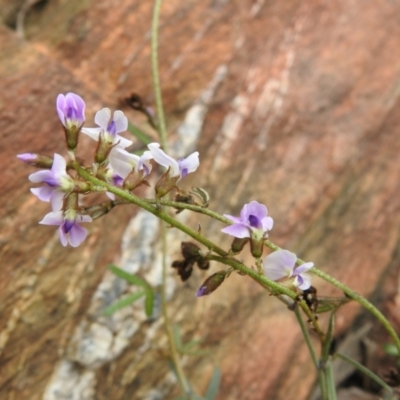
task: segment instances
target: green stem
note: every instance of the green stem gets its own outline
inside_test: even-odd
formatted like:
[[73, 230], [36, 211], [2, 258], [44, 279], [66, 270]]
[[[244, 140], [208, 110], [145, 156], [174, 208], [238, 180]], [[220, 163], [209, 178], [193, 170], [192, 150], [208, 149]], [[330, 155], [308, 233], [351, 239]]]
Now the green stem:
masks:
[[[297, 306], [294, 311], [302, 332], [304, 338], [307, 346], [309, 350], [311, 357], [317, 371], [320, 371], [318, 359], [317, 357], [313, 346], [311, 340], [307, 327], [299, 310]], [[319, 373], [318, 376], [320, 375]]]
[[181, 210], [185, 209], [202, 214], [206, 215], [212, 218], [228, 225], [232, 224], [231, 220], [213, 211], [203, 207], [186, 203], [177, 202], [163, 199], [145, 199], [150, 204], [157, 204], [175, 208]]
[[151, 60], [152, 72], [153, 88], [155, 97], [156, 109], [158, 125], [158, 131], [160, 138], [161, 146], [167, 151], [166, 129], [162, 99], [160, 85], [159, 71], [158, 64], [158, 36], [159, 18], [162, 0], [155, 0], [153, 12], [151, 31]]
[[162, 271], [161, 294], [161, 304], [162, 312], [164, 319], [164, 323], [167, 335], [169, 345], [170, 353], [171, 358], [174, 365], [177, 378], [182, 389], [187, 396], [189, 396], [191, 392], [190, 387], [188, 383], [181, 365], [175, 341], [171, 322], [170, 321], [167, 308], [166, 288], [167, 272], [167, 265], [166, 261], [167, 247], [167, 239], [166, 241], [167, 234], [166, 230], [165, 222], [161, 222], [162, 236]]
[[335, 356], [347, 362], [366, 375], [376, 382], [385, 389], [391, 394], [393, 394], [393, 392], [392, 388], [388, 385], [380, 378], [375, 374], [367, 368], [353, 359], [345, 355], [340, 353], [336, 353]]
[[328, 396], [328, 390], [327, 383], [326, 374], [324, 370], [320, 369], [318, 372], [319, 384], [320, 384], [321, 396], [322, 400], [331, 400]]
[[333, 371], [333, 367], [330, 359], [327, 364], [325, 366], [324, 370], [326, 378], [328, 399], [331, 400], [337, 400], [336, 387]]
[[[162, 2], [162, 0], [155, 0], [153, 12], [151, 31], [151, 60], [153, 87], [155, 98], [157, 118], [157, 128], [161, 144], [165, 151], [167, 151], [167, 137], [162, 98], [159, 74], [158, 51], [158, 37], [159, 19]], [[172, 327], [168, 314], [166, 292], [167, 266], [166, 258], [167, 252], [167, 231], [165, 221], [161, 222], [162, 248], [162, 273], [161, 296], [161, 306], [172, 359], [178, 380], [186, 396], [190, 395], [190, 387], [183, 371], [177, 350]]]
[[316, 369], [320, 388], [322, 397], [322, 399], [326, 400], [330, 400], [328, 396], [327, 387], [326, 377], [324, 371], [320, 368], [320, 364], [313, 346], [311, 340], [307, 327], [297, 306], [295, 309], [295, 315], [297, 319], [307, 346], [309, 350], [312, 360]]
[[[376, 307], [365, 298], [331, 276], [324, 272], [320, 270], [312, 267], [309, 271], [325, 280], [341, 290], [350, 298], [356, 301], [360, 304], [367, 310], [376, 318], [379, 320], [382, 325], [393, 339], [394, 343], [400, 354], [400, 339], [388, 320], [386, 318]], [[267, 239], [265, 243], [268, 247], [275, 251], [281, 249]], [[299, 265], [304, 263], [304, 261], [300, 259], [297, 259], [297, 264]]]

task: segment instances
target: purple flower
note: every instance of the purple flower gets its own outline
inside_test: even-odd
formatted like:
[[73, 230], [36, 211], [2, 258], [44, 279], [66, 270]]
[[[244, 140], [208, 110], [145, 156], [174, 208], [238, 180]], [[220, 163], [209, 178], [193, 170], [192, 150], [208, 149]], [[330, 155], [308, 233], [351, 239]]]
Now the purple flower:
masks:
[[72, 247], [76, 247], [80, 245], [85, 239], [87, 235], [87, 230], [78, 225], [83, 222], [91, 222], [92, 218], [87, 215], [80, 215], [76, 210], [72, 209], [68, 209], [66, 212], [60, 211], [48, 213], [39, 223], [46, 225], [59, 225], [59, 236], [61, 243], [64, 247], [69, 243]]
[[29, 175], [29, 180], [35, 183], [44, 182], [49, 186], [43, 186], [39, 188], [32, 188], [31, 192], [41, 200], [47, 202], [51, 201], [53, 211], [57, 211], [61, 209], [63, 200], [65, 193], [71, 191], [75, 185], [74, 181], [71, 176], [66, 173], [66, 161], [60, 154], [54, 154], [53, 164], [51, 170], [42, 170]]
[[123, 149], [118, 148], [110, 160], [110, 165], [113, 170], [116, 173], [124, 179], [133, 171], [131, 170], [139, 171], [143, 171], [143, 177], [147, 176], [151, 172], [152, 166], [150, 161], [153, 157], [150, 151], [146, 151], [140, 156], [132, 154], [127, 151]]
[[81, 97], [73, 93], [68, 93], [65, 95], [59, 94], [56, 102], [58, 115], [63, 125], [68, 129], [75, 129], [80, 127], [84, 123], [85, 119], [85, 103]]
[[128, 126], [128, 122], [127, 118], [122, 111], [118, 110], [114, 112], [112, 119], [111, 116], [111, 110], [108, 108], [104, 108], [97, 112], [95, 116], [95, 123], [100, 127], [96, 128], [82, 128], [82, 132], [89, 136], [94, 140], [99, 141], [101, 135], [103, 140], [113, 144], [117, 147], [121, 148], [125, 148], [131, 145], [133, 142], [118, 135], [118, 134], [127, 130]]
[[178, 177], [178, 180], [185, 177], [189, 173], [196, 171], [199, 165], [199, 153], [195, 152], [185, 158], [180, 159], [177, 161], [171, 157], [167, 155], [164, 151], [160, 149], [160, 144], [156, 143], [150, 143], [148, 147], [155, 161], [169, 170], [169, 174], [170, 178], [174, 178]]
[[311, 277], [306, 272], [315, 265], [311, 262], [305, 263], [295, 268], [297, 259], [297, 255], [289, 251], [280, 249], [270, 254], [264, 259], [263, 266], [264, 272], [267, 278], [276, 281], [285, 278], [295, 277], [292, 284], [302, 290], [307, 290], [311, 285]]
[[234, 224], [222, 229], [222, 232], [238, 238], [251, 238], [258, 241], [266, 237], [273, 226], [273, 219], [269, 217], [267, 207], [255, 201], [253, 201], [248, 204], [245, 204], [241, 211], [240, 217], [236, 217], [224, 214], [225, 217], [233, 221]]

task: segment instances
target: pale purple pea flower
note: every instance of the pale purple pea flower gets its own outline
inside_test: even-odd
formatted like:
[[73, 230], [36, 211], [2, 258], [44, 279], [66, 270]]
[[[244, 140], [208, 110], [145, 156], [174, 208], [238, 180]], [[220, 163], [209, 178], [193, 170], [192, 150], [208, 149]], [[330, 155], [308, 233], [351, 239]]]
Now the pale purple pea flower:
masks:
[[76, 129], [80, 127], [84, 123], [85, 119], [85, 103], [81, 97], [73, 93], [67, 93], [66, 95], [60, 94], [58, 95], [56, 103], [58, 115], [63, 125], [68, 129]]
[[134, 170], [137, 171], [142, 171], [144, 178], [151, 172], [152, 166], [150, 161], [153, 157], [150, 151], [146, 151], [140, 156], [132, 154], [127, 151], [123, 149], [117, 148], [113, 156], [110, 160], [110, 165], [114, 172], [120, 176], [124, 179]]
[[58, 211], [62, 208], [63, 200], [65, 193], [71, 191], [75, 185], [74, 181], [71, 176], [66, 173], [66, 161], [60, 154], [54, 154], [52, 169], [39, 171], [29, 175], [29, 181], [36, 183], [44, 182], [49, 186], [43, 186], [39, 188], [32, 188], [31, 192], [41, 200], [47, 202], [51, 202], [53, 211]]
[[296, 268], [297, 255], [287, 250], [280, 249], [270, 254], [264, 259], [263, 266], [265, 276], [272, 280], [277, 281], [283, 278], [287, 278], [294, 277], [293, 284], [296, 287], [302, 290], [307, 290], [311, 285], [311, 277], [306, 272], [314, 266], [313, 262], [304, 263]]
[[248, 204], [245, 204], [241, 210], [240, 217], [236, 217], [224, 214], [225, 217], [233, 221], [234, 224], [222, 229], [222, 232], [240, 239], [245, 238], [251, 238], [258, 241], [268, 236], [268, 232], [273, 228], [273, 219], [269, 217], [267, 207], [255, 201], [253, 201]]
[[190, 173], [196, 171], [199, 165], [199, 153], [195, 152], [189, 155], [188, 157], [180, 159], [177, 161], [171, 157], [167, 155], [164, 151], [160, 149], [160, 143], [150, 143], [148, 147], [155, 161], [169, 170], [169, 174], [170, 178], [178, 178], [178, 180], [184, 177]]
[[78, 225], [83, 222], [92, 222], [92, 218], [87, 215], [82, 215], [78, 214], [76, 210], [70, 209], [64, 212], [62, 211], [50, 212], [38, 223], [46, 225], [58, 225], [59, 227], [58, 231], [61, 244], [65, 247], [69, 243], [72, 247], [76, 247], [80, 245], [85, 239], [87, 235], [87, 230]]
[[114, 144], [115, 146], [112, 151], [116, 148], [125, 148], [131, 145], [133, 142], [118, 135], [118, 134], [127, 130], [128, 126], [128, 120], [122, 111], [118, 110], [114, 112], [112, 119], [111, 116], [111, 110], [108, 108], [104, 108], [95, 114], [95, 123], [100, 127], [94, 128], [82, 128], [82, 132], [98, 142], [101, 134], [104, 141]]

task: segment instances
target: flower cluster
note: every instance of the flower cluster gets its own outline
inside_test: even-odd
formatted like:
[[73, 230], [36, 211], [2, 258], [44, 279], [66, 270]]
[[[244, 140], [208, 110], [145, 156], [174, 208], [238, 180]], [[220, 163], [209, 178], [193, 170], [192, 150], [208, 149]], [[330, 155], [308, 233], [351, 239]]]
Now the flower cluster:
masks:
[[[186, 199], [187, 195], [179, 190], [177, 183], [190, 173], [196, 171], [199, 165], [199, 153], [195, 152], [184, 158], [176, 160], [163, 151], [159, 143], [150, 143], [141, 155], [133, 154], [126, 149], [134, 143], [120, 134], [128, 130], [128, 120], [122, 111], [118, 110], [113, 113], [109, 108], [103, 108], [95, 114], [94, 121], [97, 126], [92, 128], [84, 127], [86, 105], [81, 97], [73, 93], [57, 95], [56, 109], [64, 130], [69, 161], [58, 153], [51, 157], [33, 153], [20, 154], [17, 157], [24, 162], [43, 170], [30, 174], [28, 179], [43, 186], [30, 189], [32, 193], [42, 201], [50, 203], [52, 211], [41, 220], [39, 224], [59, 226], [58, 233], [62, 245], [79, 246], [86, 238], [87, 230], [80, 225], [109, 212], [116, 195], [106, 191], [105, 186], [96, 186], [82, 178], [77, 172], [82, 169], [99, 179], [129, 192], [143, 184], [149, 185], [147, 179], [152, 170], [152, 160], [164, 168], [164, 173], [155, 185], [155, 195], [158, 200], [177, 187], [179, 199]], [[312, 284], [307, 271], [313, 267], [313, 263], [306, 263], [296, 267], [297, 258], [295, 254], [285, 250], [276, 251], [261, 260], [266, 239], [273, 226], [273, 219], [269, 216], [266, 205], [253, 201], [243, 206], [239, 217], [223, 215], [233, 223], [221, 231], [234, 237], [230, 253], [237, 254], [249, 242], [252, 255], [256, 258], [259, 271], [262, 269], [267, 278], [301, 290], [308, 290]], [[193, 269], [193, 265], [197, 263], [201, 269], [207, 269], [210, 263], [200, 252], [196, 245], [185, 242], [182, 248], [184, 259], [173, 264], [183, 280], [188, 279]], [[75, 156], [81, 132], [97, 142], [91, 167], [84, 167], [76, 160]], [[102, 190], [112, 201], [84, 208], [81, 204], [81, 198], [89, 193]], [[205, 282], [198, 294], [200, 296], [211, 293], [220, 285], [229, 273], [221, 271]], [[192, 197], [188, 197], [188, 203], [195, 204]]]
[[[81, 205], [80, 198], [94, 191], [103, 190], [82, 179], [74, 170], [83, 167], [75, 160], [75, 155], [78, 145], [80, 133], [85, 134], [97, 142], [94, 158], [91, 168], [86, 168], [95, 177], [125, 190], [130, 191], [143, 184], [149, 184], [146, 179], [152, 170], [151, 159], [167, 169], [155, 186], [156, 197], [160, 198], [176, 187], [178, 181], [197, 169], [199, 165], [199, 153], [195, 152], [183, 159], [175, 160], [164, 152], [158, 143], [152, 143], [148, 145], [148, 150], [139, 155], [133, 154], [126, 150], [133, 142], [119, 135], [128, 129], [128, 120], [122, 111], [118, 110], [112, 113], [109, 108], [104, 108], [95, 114], [94, 122], [97, 126], [92, 128], [84, 127], [85, 120], [85, 103], [81, 97], [73, 93], [57, 95], [56, 109], [64, 130], [68, 153], [70, 158], [69, 162], [58, 153], [51, 157], [33, 153], [26, 153], [16, 156], [22, 161], [30, 165], [44, 169], [30, 175], [29, 180], [34, 183], [43, 183], [43, 187], [31, 188], [31, 192], [41, 200], [51, 204], [52, 211], [41, 220], [40, 224], [59, 226], [59, 237], [63, 246], [70, 245], [74, 247], [79, 246], [87, 236], [87, 230], [79, 224], [88, 222], [102, 214], [102, 205], [85, 208]], [[108, 197], [115, 201], [115, 194], [107, 192]], [[109, 206], [105, 205], [103, 213], [108, 212]]]

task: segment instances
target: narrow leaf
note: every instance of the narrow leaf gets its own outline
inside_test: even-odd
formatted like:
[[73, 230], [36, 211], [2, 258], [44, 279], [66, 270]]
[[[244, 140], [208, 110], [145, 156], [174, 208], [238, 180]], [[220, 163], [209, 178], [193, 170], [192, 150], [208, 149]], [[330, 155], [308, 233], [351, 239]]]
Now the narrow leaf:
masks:
[[145, 312], [147, 317], [149, 318], [153, 315], [154, 301], [154, 294], [153, 290], [146, 290], [145, 305]]
[[122, 279], [123, 279], [133, 285], [141, 286], [147, 290], [152, 290], [151, 286], [143, 279], [129, 273], [113, 265], [109, 265], [108, 268], [116, 275]]
[[142, 291], [130, 295], [120, 300], [105, 309], [104, 313], [107, 317], [108, 316], [112, 314], [118, 310], [123, 308], [133, 303], [146, 294]]
[[212, 375], [206, 392], [205, 397], [208, 400], [214, 400], [218, 392], [220, 384], [221, 378], [221, 372], [219, 368], [215, 367]]

